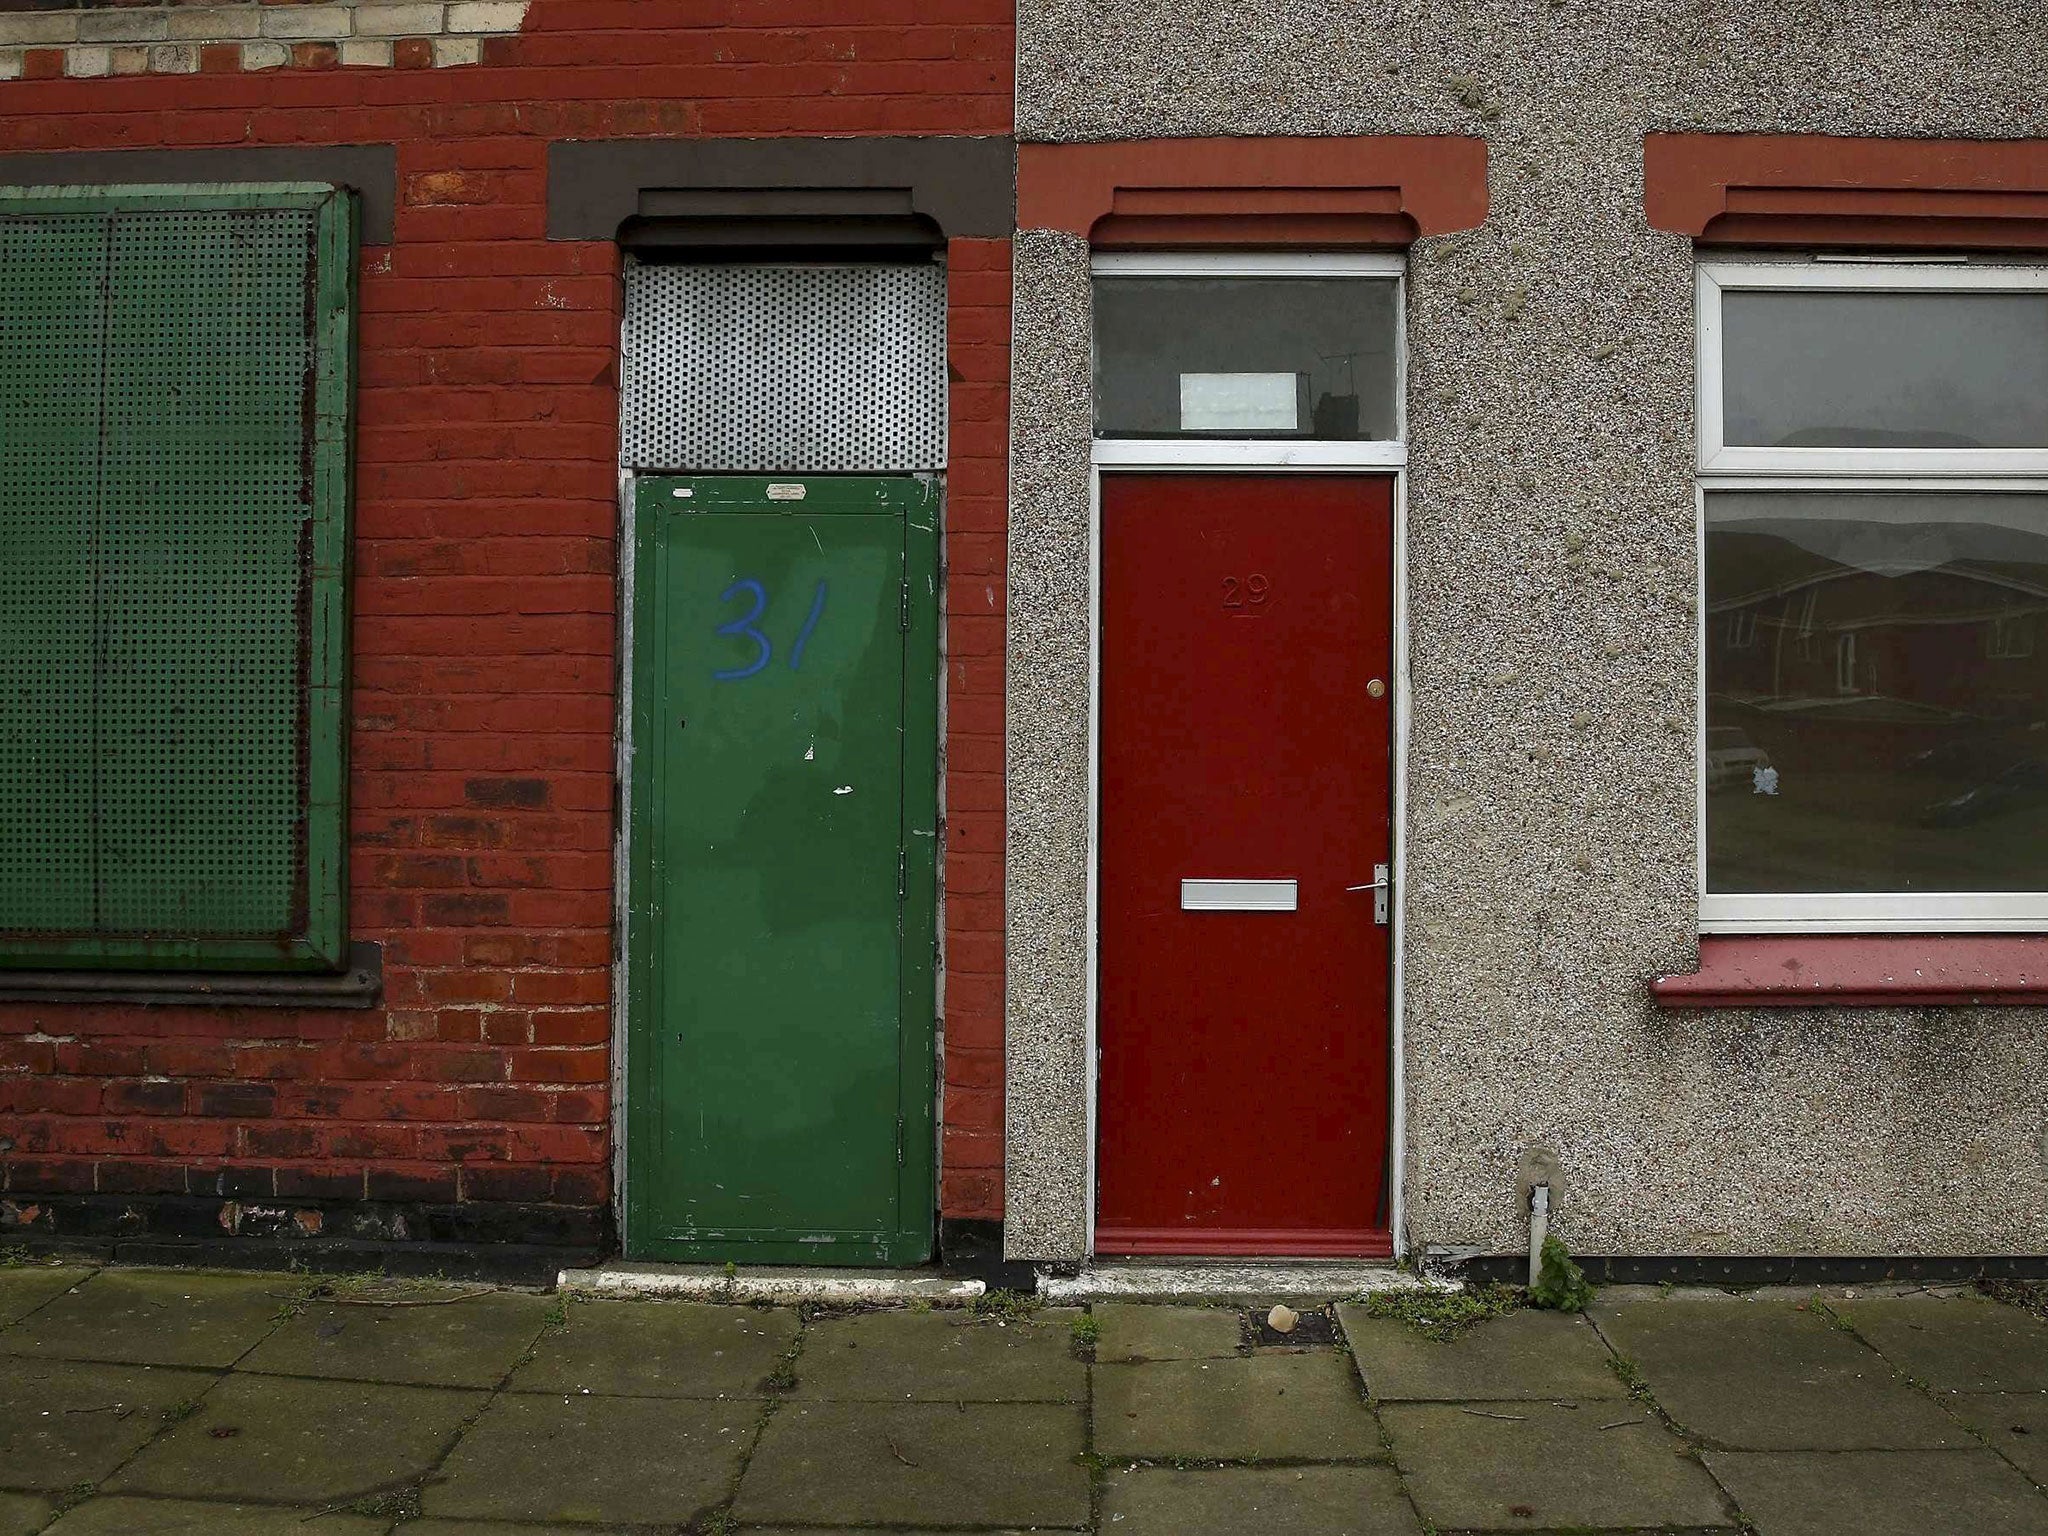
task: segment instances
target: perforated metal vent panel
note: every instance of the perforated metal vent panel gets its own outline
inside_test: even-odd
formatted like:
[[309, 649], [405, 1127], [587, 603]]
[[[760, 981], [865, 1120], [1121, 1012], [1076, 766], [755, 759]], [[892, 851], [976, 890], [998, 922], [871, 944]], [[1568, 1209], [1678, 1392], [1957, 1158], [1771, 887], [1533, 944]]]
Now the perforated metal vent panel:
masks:
[[92, 952], [161, 956], [162, 947], [241, 939], [281, 948], [307, 925], [307, 719], [313, 502], [317, 213], [305, 208], [199, 208], [0, 218], [0, 559], [0, 937], [132, 941], [139, 948]]
[[786, 472], [885, 472], [943, 469], [946, 450], [945, 282], [943, 270], [931, 265], [766, 266], [750, 265], [635, 266], [628, 271], [622, 463], [643, 470]]
[[312, 504], [306, 452], [312, 343], [307, 318], [314, 220], [302, 211], [219, 212], [116, 217], [111, 234], [102, 496], [100, 824], [100, 926], [130, 933], [168, 922], [187, 933], [254, 936], [290, 931], [299, 879], [302, 752], [300, 666], [305, 643], [303, 547]]
[[93, 788], [96, 508], [91, 497], [98, 459], [104, 226], [94, 219], [0, 219], [0, 270], [8, 284], [0, 311], [0, 929], [90, 930], [93, 919]]

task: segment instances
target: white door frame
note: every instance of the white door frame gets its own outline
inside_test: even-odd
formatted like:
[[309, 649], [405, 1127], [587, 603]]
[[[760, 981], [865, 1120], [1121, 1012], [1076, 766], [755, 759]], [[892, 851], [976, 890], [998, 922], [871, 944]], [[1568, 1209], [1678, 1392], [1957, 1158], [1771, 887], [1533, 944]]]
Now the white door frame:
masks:
[[1099, 1199], [1097, 1186], [1099, 1063], [1098, 1027], [1100, 790], [1101, 486], [1105, 473], [1341, 474], [1351, 476], [1388, 476], [1393, 480], [1392, 623], [1394, 703], [1391, 748], [1392, 969], [1389, 999], [1389, 1221], [1395, 1259], [1405, 1257], [1405, 1114], [1403, 1026], [1406, 847], [1406, 785], [1410, 732], [1406, 502], [1407, 484], [1405, 258], [1386, 253], [1118, 253], [1093, 255], [1094, 275], [1313, 277], [1352, 276], [1391, 279], [1397, 284], [1395, 358], [1396, 441], [1355, 442], [1254, 439], [1095, 440], [1092, 446], [1089, 523], [1089, 691], [1086, 866], [1085, 985], [1087, 1251], [1093, 1256]]

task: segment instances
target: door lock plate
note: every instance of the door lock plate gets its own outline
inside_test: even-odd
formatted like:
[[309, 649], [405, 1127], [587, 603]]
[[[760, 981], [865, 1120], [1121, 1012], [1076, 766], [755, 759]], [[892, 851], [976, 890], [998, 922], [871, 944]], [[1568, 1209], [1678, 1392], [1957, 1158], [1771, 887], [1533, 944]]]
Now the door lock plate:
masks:
[[1373, 891], [1374, 895], [1374, 919], [1376, 924], [1386, 926], [1390, 919], [1389, 893], [1390, 889], [1390, 865], [1383, 863], [1373, 865], [1374, 879], [1369, 883], [1346, 887], [1347, 892]]

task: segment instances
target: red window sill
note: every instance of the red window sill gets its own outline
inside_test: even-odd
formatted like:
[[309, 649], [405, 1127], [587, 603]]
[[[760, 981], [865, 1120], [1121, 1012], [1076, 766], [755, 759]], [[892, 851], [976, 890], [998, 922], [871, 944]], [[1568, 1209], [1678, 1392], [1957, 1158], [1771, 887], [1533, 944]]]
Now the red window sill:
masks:
[[1725, 935], [1701, 937], [1698, 972], [1656, 978], [1650, 987], [1657, 1005], [1669, 1008], [2048, 1004], [2048, 935], [1908, 935]]

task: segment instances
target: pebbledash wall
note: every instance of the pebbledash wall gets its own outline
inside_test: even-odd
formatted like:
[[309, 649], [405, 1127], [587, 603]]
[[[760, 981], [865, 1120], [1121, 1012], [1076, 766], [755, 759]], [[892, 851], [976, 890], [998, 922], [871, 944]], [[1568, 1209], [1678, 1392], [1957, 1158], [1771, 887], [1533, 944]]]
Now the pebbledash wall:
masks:
[[1406, 1249], [1515, 1253], [1528, 1233], [1517, 1177], [1531, 1148], [1556, 1156], [1559, 1235], [1591, 1255], [2026, 1255], [2048, 1250], [2048, 1009], [2021, 1007], [1659, 1009], [1649, 982], [1696, 963], [1697, 578], [1694, 436], [1694, 248], [1645, 219], [1644, 136], [1664, 132], [2005, 139], [2048, 136], [2048, 6], [2033, 0], [1693, 0], [1655, 8], [1604, 0], [1391, 0], [1385, 4], [1024, 0], [1019, 9], [1020, 230], [1017, 244], [1010, 568], [1008, 1250], [1013, 1258], [1074, 1261], [1087, 1252], [1090, 297], [1086, 241], [1030, 224], [1032, 145], [1208, 136], [1465, 135], [1485, 140], [1490, 210], [1480, 228], [1417, 240], [1410, 255], [1406, 565], [1409, 668], [1401, 1062]]
[[615, 142], [636, 167], [654, 142], [688, 185], [696, 145], [801, 136], [977, 139], [998, 146], [997, 217], [949, 239], [950, 456], [946, 500], [945, 976], [942, 1214], [966, 1232], [1001, 1215], [1001, 759], [1012, 16], [1005, 0], [534, 0], [530, 3], [87, 5], [54, 1], [0, 7], [0, 183], [12, 185], [325, 179], [355, 184], [362, 204], [350, 715], [351, 937], [382, 946], [382, 1000], [371, 1010], [38, 1001], [0, 1005], [0, 1235], [114, 1245], [137, 1257], [192, 1243], [399, 1246], [431, 1264], [486, 1243], [553, 1259], [602, 1251], [613, 1239], [613, 998], [621, 252], [610, 238], [550, 238], [550, 146]]

